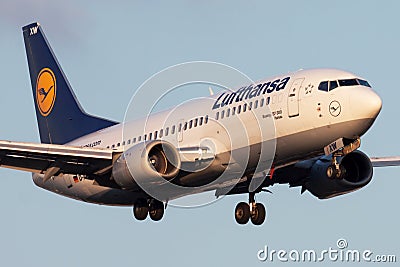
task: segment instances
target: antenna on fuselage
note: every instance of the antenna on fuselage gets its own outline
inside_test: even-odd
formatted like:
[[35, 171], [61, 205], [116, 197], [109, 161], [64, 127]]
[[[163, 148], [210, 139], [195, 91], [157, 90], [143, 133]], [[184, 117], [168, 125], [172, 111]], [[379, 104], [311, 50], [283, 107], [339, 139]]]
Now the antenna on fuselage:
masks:
[[211, 85], [208, 89], [209, 89], [210, 96], [213, 96], [214, 94], [214, 92], [212, 88], [211, 89]]

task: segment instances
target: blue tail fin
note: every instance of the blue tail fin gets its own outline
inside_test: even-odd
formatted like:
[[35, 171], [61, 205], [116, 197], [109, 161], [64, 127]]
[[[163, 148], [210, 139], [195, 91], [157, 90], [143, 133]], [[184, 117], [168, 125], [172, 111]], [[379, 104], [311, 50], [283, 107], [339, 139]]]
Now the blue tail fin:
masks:
[[116, 124], [116, 122], [92, 116], [88, 114], [82, 109], [53, 52], [39, 24], [33, 23], [23, 27], [23, 34], [28, 62], [35, 106], [41, 141], [42, 143], [63, 144], [87, 134]]

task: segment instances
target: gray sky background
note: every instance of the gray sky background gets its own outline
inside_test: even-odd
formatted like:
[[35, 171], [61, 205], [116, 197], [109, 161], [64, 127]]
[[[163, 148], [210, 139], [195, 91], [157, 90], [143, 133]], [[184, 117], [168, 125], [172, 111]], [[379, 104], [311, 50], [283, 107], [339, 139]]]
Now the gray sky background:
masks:
[[[399, 155], [398, 135], [399, 131], [398, 118], [400, 44], [399, 17], [400, 1], [241, 1], [113, 1], [52, 1], [48, 0], [14, 1], [3, 0], [0, 4], [0, 72], [1, 90], [0, 107], [1, 139], [35, 142], [39, 140], [23, 41], [21, 27], [34, 21], [40, 22], [83, 107], [90, 113], [116, 120], [122, 121], [132, 93], [150, 76], [166, 67], [183, 62], [197, 60], [217, 61], [235, 67], [255, 80], [303, 68], [333, 67], [352, 71], [366, 78], [383, 99], [383, 110], [374, 126], [362, 140], [362, 150], [372, 156]], [[257, 251], [267, 245], [272, 249], [310, 249], [321, 250], [336, 246], [337, 238], [346, 238], [350, 249], [370, 249], [377, 254], [396, 254], [399, 260], [400, 252], [398, 240], [400, 219], [398, 211], [400, 181], [399, 176], [400, 168], [376, 169], [373, 182], [358, 192], [322, 202], [307, 193], [300, 195], [300, 188], [290, 189], [285, 185], [270, 188], [274, 194], [261, 194], [257, 197], [267, 208], [269, 217], [261, 227], [236, 225], [232, 213], [236, 204], [247, 199], [247, 195], [226, 197], [212, 205], [196, 209], [168, 208], [164, 219], [160, 223], [134, 221], [130, 208], [107, 207], [82, 203], [55, 195], [34, 186], [29, 174], [0, 168], [0, 266], [9, 266], [254, 266], [272, 264], [268, 262], [260, 263], [256, 256]]]

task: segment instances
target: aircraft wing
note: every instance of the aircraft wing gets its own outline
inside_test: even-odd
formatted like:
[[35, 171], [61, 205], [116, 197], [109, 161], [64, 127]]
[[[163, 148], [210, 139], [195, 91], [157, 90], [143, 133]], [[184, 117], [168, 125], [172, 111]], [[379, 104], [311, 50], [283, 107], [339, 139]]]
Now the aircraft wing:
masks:
[[396, 166], [400, 166], [400, 156], [396, 157], [374, 157], [370, 158], [373, 167], [381, 167]]
[[45, 180], [62, 173], [67, 174], [80, 174], [84, 175], [93, 174], [101, 174], [106, 172], [111, 169], [114, 158], [122, 153], [111, 149], [79, 147], [64, 145], [44, 144], [7, 141], [0, 141], [0, 166], [2, 167], [32, 172], [45, 174]]

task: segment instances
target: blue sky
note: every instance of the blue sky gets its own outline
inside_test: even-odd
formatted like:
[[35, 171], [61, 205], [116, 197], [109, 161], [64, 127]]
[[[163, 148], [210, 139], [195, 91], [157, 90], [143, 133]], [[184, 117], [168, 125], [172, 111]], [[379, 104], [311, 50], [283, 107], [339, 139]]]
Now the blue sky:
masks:
[[[302, 68], [332, 67], [351, 71], [365, 77], [383, 99], [383, 109], [373, 128], [362, 138], [362, 150], [371, 156], [400, 155], [400, 149], [397, 140], [399, 130], [398, 119], [398, 70], [400, 39], [398, 27], [400, 2], [396, 1], [219, 1], [117, 1], [52, 1], [48, 0], [10, 1], [0, 2], [0, 75], [2, 95], [0, 102], [1, 139], [35, 142], [39, 140], [21, 29], [23, 25], [36, 21], [41, 23], [52, 46], [83, 107], [90, 113], [121, 121], [133, 92], [151, 75], [171, 65], [194, 60], [207, 60], [219, 62], [235, 67], [255, 80]], [[266, 245], [274, 249], [323, 249], [335, 245], [337, 238], [346, 238], [351, 249], [370, 249], [377, 253], [400, 255], [398, 236], [399, 168], [376, 169], [373, 181], [365, 188], [355, 193], [324, 201], [318, 200], [308, 193], [301, 195], [298, 188], [290, 189], [285, 185], [270, 187], [274, 194], [262, 194], [257, 197], [267, 208], [269, 217], [261, 227], [239, 226], [234, 222], [233, 211], [237, 202], [246, 200], [247, 196], [230, 196], [212, 205], [196, 209], [168, 208], [164, 219], [159, 223], [134, 221], [130, 208], [105, 207], [82, 203], [55, 195], [34, 186], [28, 173], [1, 169], [0, 206], [2, 213], [0, 224], [0, 266], [105, 266], [116, 265], [177, 266], [266, 265], [257, 261], [256, 252]]]

